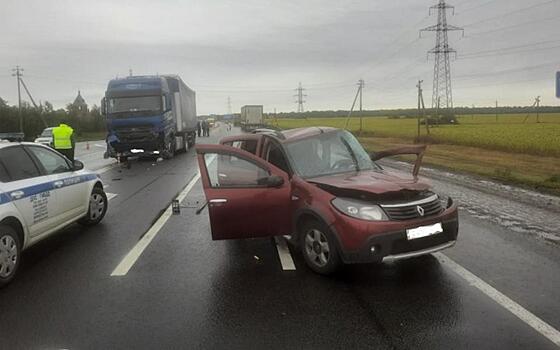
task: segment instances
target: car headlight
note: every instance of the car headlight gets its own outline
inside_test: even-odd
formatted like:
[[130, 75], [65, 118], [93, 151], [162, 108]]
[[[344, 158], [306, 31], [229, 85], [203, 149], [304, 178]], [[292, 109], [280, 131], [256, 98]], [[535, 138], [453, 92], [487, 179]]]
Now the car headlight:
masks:
[[374, 221], [388, 220], [387, 216], [380, 206], [366, 202], [352, 199], [336, 198], [332, 201], [333, 206], [346, 215], [363, 220]]

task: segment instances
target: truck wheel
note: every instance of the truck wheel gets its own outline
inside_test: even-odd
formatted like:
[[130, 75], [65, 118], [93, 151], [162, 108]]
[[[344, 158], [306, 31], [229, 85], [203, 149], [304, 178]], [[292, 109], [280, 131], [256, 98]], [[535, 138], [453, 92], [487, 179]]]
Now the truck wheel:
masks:
[[107, 197], [104, 191], [101, 187], [97, 186], [93, 188], [93, 189], [90, 195], [89, 206], [87, 214], [77, 222], [82, 225], [87, 226], [92, 226], [98, 224], [104, 217], [107, 211], [108, 206], [108, 202]]
[[197, 134], [193, 133], [188, 136], [187, 137], [188, 148], [192, 148], [195, 144], [196, 140], [196, 135]]
[[14, 277], [17, 271], [21, 257], [21, 243], [15, 230], [11, 226], [5, 225], [0, 225], [0, 288], [8, 284]]
[[173, 158], [175, 151], [175, 146], [174, 137], [168, 141], [163, 152], [162, 153], [163, 158], [165, 159], [169, 159]]
[[323, 224], [315, 220], [309, 220], [302, 225], [299, 235], [300, 239], [300, 245], [306, 264], [314, 271], [320, 274], [327, 275], [334, 273], [342, 267], [342, 262], [339, 255], [336, 240], [333, 233]]

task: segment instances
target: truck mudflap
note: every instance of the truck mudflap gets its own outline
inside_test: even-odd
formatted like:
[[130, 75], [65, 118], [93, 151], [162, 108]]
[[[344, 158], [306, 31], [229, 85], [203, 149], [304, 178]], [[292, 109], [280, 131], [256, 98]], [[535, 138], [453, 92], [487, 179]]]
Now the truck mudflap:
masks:
[[417, 145], [413, 146], [407, 146], [370, 153], [370, 157], [372, 161], [376, 161], [387, 157], [399, 155], [417, 155], [416, 160], [413, 168], [412, 175], [416, 178], [418, 175], [424, 154], [427, 148], [427, 145]]

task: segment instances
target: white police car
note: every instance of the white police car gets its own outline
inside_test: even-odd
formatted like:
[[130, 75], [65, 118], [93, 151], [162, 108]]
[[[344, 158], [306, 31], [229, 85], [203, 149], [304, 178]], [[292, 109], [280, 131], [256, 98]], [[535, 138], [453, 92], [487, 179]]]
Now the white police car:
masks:
[[102, 220], [107, 210], [108, 204], [101, 180], [96, 173], [84, 169], [84, 164], [77, 160], [73, 164], [59, 153], [46, 146], [35, 143], [19, 143], [0, 141], [0, 286], [5, 285], [13, 279], [21, 259], [22, 251], [64, 227], [76, 221], [84, 225], [95, 225]]

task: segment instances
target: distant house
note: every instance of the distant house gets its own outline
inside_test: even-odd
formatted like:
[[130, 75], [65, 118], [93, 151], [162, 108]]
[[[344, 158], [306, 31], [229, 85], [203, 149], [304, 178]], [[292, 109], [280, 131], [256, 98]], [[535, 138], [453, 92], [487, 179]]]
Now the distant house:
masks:
[[81, 97], [81, 93], [78, 89], [78, 94], [73, 103], [72, 104], [72, 108], [79, 114], [86, 114], [88, 111], [88, 106], [86, 102], [82, 96]]

